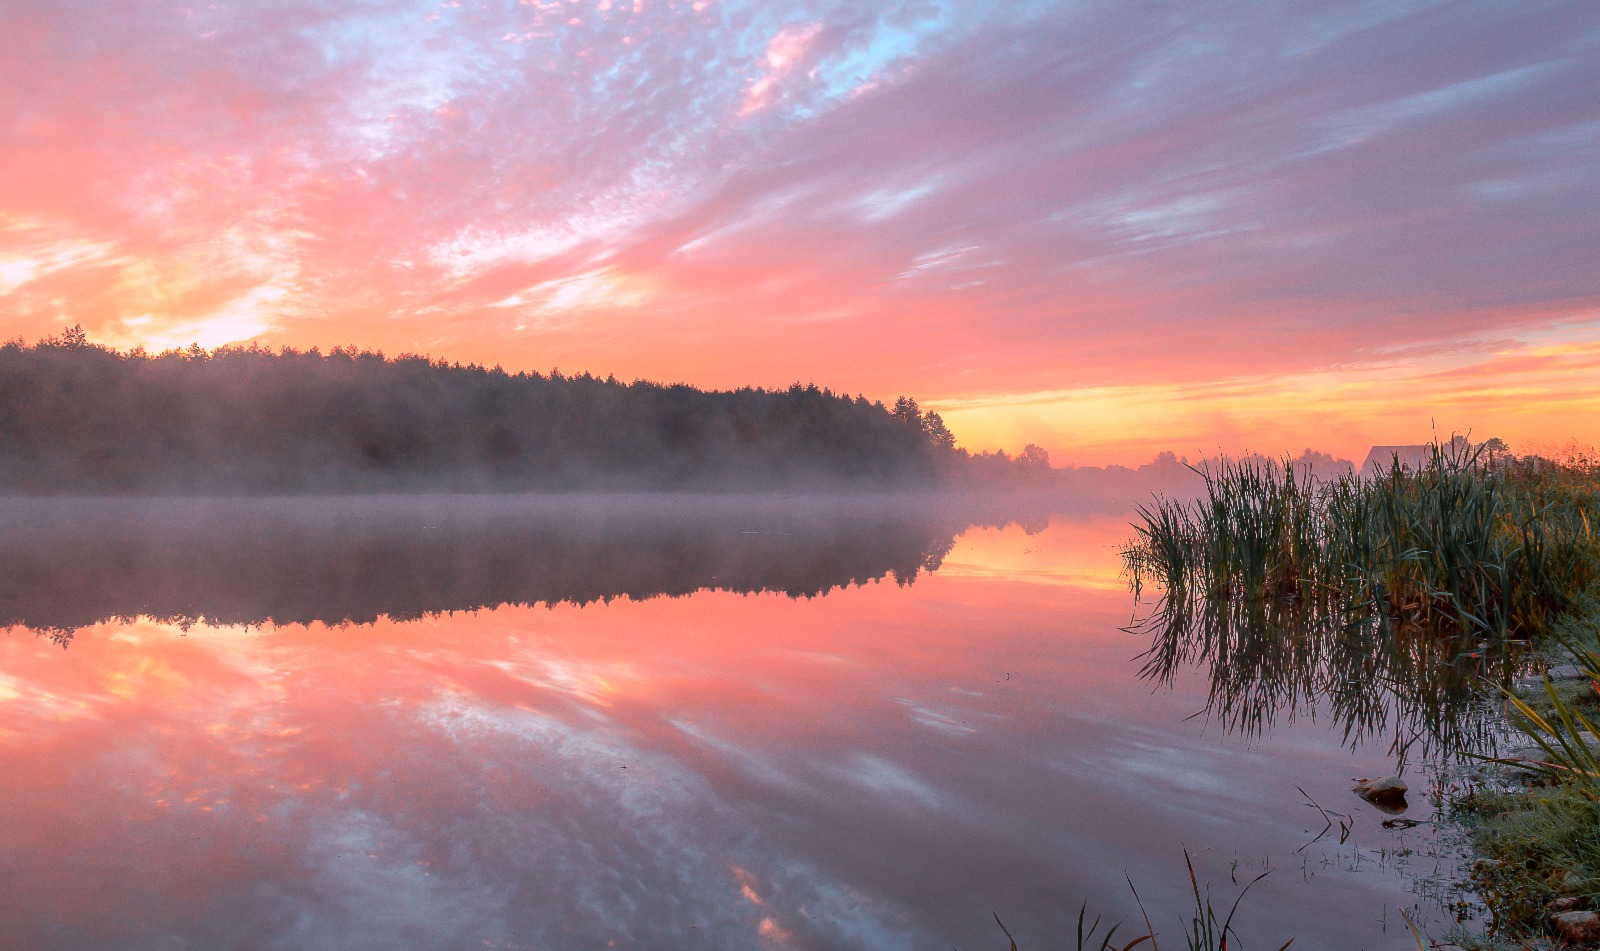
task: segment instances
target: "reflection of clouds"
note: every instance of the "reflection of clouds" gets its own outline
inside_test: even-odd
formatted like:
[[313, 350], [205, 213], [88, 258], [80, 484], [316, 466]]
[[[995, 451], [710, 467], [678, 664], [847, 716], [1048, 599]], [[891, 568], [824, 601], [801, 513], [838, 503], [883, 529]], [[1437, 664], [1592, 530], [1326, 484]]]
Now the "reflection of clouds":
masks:
[[595, 706], [608, 706], [619, 692], [625, 692], [629, 683], [644, 678], [636, 665], [626, 662], [586, 663], [579, 661], [550, 658], [537, 658], [527, 662], [491, 661], [490, 665], [517, 679], [537, 687], [561, 692]]
[[386, 817], [352, 809], [327, 811], [308, 818], [308, 851], [301, 859], [313, 872], [307, 884], [322, 899], [308, 909], [303, 903], [287, 910], [283, 926], [270, 937], [282, 947], [376, 949], [389, 948], [401, 936], [413, 947], [448, 947], [467, 935], [482, 935], [485, 946], [505, 946], [506, 935], [497, 914], [500, 897], [474, 883], [435, 874], [432, 863], [411, 853], [403, 831], [393, 828]]
[[[55, 732], [92, 730], [112, 741], [105, 756], [75, 754], [76, 769], [113, 776], [122, 801], [93, 798], [62, 802], [57, 808], [93, 817], [99, 806], [143, 817], [138, 828], [118, 825], [102, 849], [134, 837], [148, 844], [141, 860], [159, 869], [184, 858], [186, 842], [204, 850], [209, 878], [177, 881], [195, 908], [181, 915], [166, 907], [146, 911], [158, 927], [189, 936], [244, 936], [275, 946], [306, 948], [460, 948], [464, 943], [533, 948], [588, 946], [673, 947], [692, 935], [697, 948], [821, 948], [851, 945], [900, 930], [877, 924], [869, 903], [827, 873], [768, 848], [706, 779], [669, 749], [640, 746], [617, 722], [542, 699], [550, 695], [572, 696], [586, 664], [522, 655], [512, 669], [557, 673], [518, 681], [529, 703], [567, 711], [567, 718], [492, 702], [460, 686], [405, 687], [409, 702], [382, 702], [394, 682], [477, 662], [431, 650], [382, 651], [362, 665], [326, 667], [316, 657], [273, 645], [270, 632], [252, 641], [207, 641], [199, 630], [192, 639], [99, 640], [125, 663], [75, 691], [101, 713], [96, 720], [51, 721]], [[245, 657], [245, 667], [280, 664], [287, 682], [255, 690], [218, 687], [236, 679], [232, 660], [247, 642], [268, 656]], [[40, 872], [53, 864], [45, 842], [7, 851]], [[102, 876], [96, 889], [125, 893], [138, 890], [131, 867]], [[750, 909], [745, 886], [777, 897], [761, 908]], [[114, 925], [80, 913], [72, 920], [91, 930]], [[69, 930], [76, 947], [96, 947], [91, 939]], [[729, 871], [734, 865], [750, 871], [743, 882]], [[104, 818], [79, 819], [84, 829], [100, 825]], [[190, 671], [181, 684], [172, 682], [178, 668]], [[13, 841], [26, 828], [11, 822]], [[453, 680], [472, 681], [465, 668]]]
[[[993, 940], [992, 907], [1033, 947], [1069, 931], [1079, 901], [1121, 915], [1127, 865], [1148, 898], [1172, 882], [1180, 842], [1201, 849], [1194, 829], [1216, 830], [1211, 840], [1284, 852], [1299, 846], [1301, 804], [1290, 786], [1346, 776], [1354, 764], [1336, 742], [1281, 745], [1280, 756], [1219, 752], [1192, 734], [1170, 731], [1197, 699], [1152, 697], [1132, 676], [1122, 593], [948, 576], [941, 570], [906, 588], [884, 583], [808, 601], [707, 592], [680, 599], [486, 611], [370, 625], [209, 629], [110, 623], [83, 633], [68, 652], [19, 632], [0, 640], [0, 697], [10, 688], [0, 739], [0, 852], [19, 873], [0, 895], [0, 945], [33, 948], [141, 947], [172, 936], [202, 947], [407, 948], [513, 947], [879, 948], [976, 947]], [[1325, 900], [1345, 928], [1350, 908], [1396, 899], [1397, 888], [1320, 881], [1314, 901], [1291, 880], [1264, 882], [1254, 907], [1271, 928], [1291, 909], [1302, 934]], [[1074, 560], [1073, 548], [1098, 544], [1098, 517], [998, 540]], [[88, 704], [93, 716], [13, 715], [31, 695]], [[1241, 774], [1252, 784], [1252, 796], [1199, 797]]]
[[[317, 878], [337, 890], [339, 911], [350, 919], [328, 921], [319, 946], [338, 946], [345, 934], [392, 934], [410, 919], [439, 946], [470, 936], [501, 939], [516, 947], [564, 947], [616, 940], [623, 947], [671, 947], [694, 934], [696, 947], [747, 947], [753, 934], [777, 947], [825, 947], [860, 940], [825, 920], [790, 921], [801, 907], [815, 912], [841, 903], [842, 889], [816, 869], [756, 850], [732, 807], [698, 774], [666, 751], [639, 747], [606, 724], [586, 720], [577, 725], [527, 711], [482, 705], [472, 696], [451, 692], [403, 719], [400, 730], [438, 733], [446, 743], [397, 748], [397, 767], [420, 770], [428, 793], [421, 801], [387, 800], [381, 810], [352, 794], [352, 814], [340, 807], [317, 823], [328, 828], [363, 827], [362, 838], [310, 836], [335, 865]], [[383, 911], [395, 903], [390, 887], [415, 897], [418, 908], [446, 908], [438, 917], [417, 912], [392, 920]], [[756, 893], [781, 893], [783, 901], [749, 908]], [[364, 897], [381, 893], [386, 900], [369, 905]]]
[[977, 731], [970, 721], [980, 715], [948, 705], [944, 705], [944, 710], [937, 709], [930, 705], [917, 702], [907, 698], [896, 697], [894, 701], [906, 707], [913, 721], [936, 730], [952, 735], [970, 734]]
[[730, 769], [750, 781], [766, 788], [793, 794], [802, 794], [808, 791], [803, 780], [795, 774], [794, 765], [772, 753], [764, 753], [740, 743], [735, 739], [718, 736], [705, 726], [680, 718], [674, 718], [669, 722], [672, 727], [695, 743], [716, 753], [720, 758], [719, 768]]
[[907, 769], [881, 756], [857, 754], [829, 770], [839, 779], [867, 790], [877, 797], [892, 801], [900, 808], [913, 808], [932, 813], [949, 810], [953, 804], [945, 800], [940, 791]]

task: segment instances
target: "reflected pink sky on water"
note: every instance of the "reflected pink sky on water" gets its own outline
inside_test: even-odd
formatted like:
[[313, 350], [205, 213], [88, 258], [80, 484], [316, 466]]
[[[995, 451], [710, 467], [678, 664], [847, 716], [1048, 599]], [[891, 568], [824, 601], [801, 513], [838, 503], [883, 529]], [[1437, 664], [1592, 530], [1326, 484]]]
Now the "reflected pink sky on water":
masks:
[[[0, 850], [8, 873], [0, 897], [0, 945], [10, 948], [836, 948], [1002, 948], [996, 911], [1025, 949], [1062, 947], [1081, 902], [1112, 919], [1137, 913], [1124, 876], [1132, 878], [1158, 927], [1176, 941], [1186, 905], [1185, 846], [1224, 903], [1269, 860], [1275, 871], [1244, 900], [1246, 947], [1296, 935], [1295, 948], [1404, 948], [1398, 910], [1415, 906], [1414, 875], [1432, 871], [1431, 833], [1390, 831], [1347, 791], [1350, 778], [1391, 770], [1380, 741], [1350, 753], [1330, 724], [1305, 722], [1249, 743], [1189, 715], [1205, 706], [1200, 676], [1160, 692], [1136, 679], [1141, 639], [1126, 632], [1132, 602], [1117, 568], [1125, 516], [1056, 516], [1047, 530], [969, 528], [937, 569], [904, 586], [887, 579], [806, 599], [720, 591], [575, 606], [515, 606], [362, 625], [257, 627], [106, 622], [80, 630], [65, 650], [18, 627], [0, 639]], [[1295, 788], [1357, 819], [1350, 842], [1303, 845], [1323, 825]]]

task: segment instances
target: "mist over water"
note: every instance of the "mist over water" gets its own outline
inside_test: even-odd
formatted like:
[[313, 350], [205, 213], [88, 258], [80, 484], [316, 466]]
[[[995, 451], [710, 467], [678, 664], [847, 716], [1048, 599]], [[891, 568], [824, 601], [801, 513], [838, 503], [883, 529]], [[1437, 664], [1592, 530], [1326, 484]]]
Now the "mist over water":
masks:
[[[1199, 717], [1212, 693], [1205, 670], [1177, 663], [1170, 687], [1154, 691], [1137, 677], [1149, 636], [1127, 633], [1131, 603], [1118, 559], [1130, 513], [1028, 497], [878, 494], [822, 497], [643, 495], [251, 499], [29, 499], [0, 502], [0, 714], [0, 849], [11, 871], [0, 897], [0, 946], [23, 948], [588, 948], [978, 948], [998, 946], [997, 910], [1024, 948], [1060, 947], [1082, 902], [1112, 918], [1137, 915], [1124, 876], [1132, 877], [1158, 925], [1174, 935], [1187, 900], [1182, 849], [1221, 895], [1271, 865], [1244, 905], [1246, 947], [1395, 948], [1400, 907], [1442, 921], [1415, 884], [1452, 861], [1429, 827], [1392, 831], [1347, 792], [1348, 778], [1393, 769], [1382, 742], [1358, 743], [1312, 716], [1246, 735]], [[1350, 840], [1319, 839], [1298, 787], [1356, 820]], [[1426, 820], [1432, 809], [1421, 794], [1408, 815]]]
[[777, 496], [577, 495], [548, 496], [372, 496], [305, 498], [0, 499], [0, 626], [18, 625], [62, 637], [79, 627], [118, 617], [229, 624], [369, 623], [381, 617], [398, 620], [512, 604], [583, 604], [623, 597], [639, 600], [713, 590], [809, 597], [887, 577], [902, 585], [937, 567], [958, 533], [973, 523], [1045, 525], [1049, 512], [1037, 501], [926, 495]]

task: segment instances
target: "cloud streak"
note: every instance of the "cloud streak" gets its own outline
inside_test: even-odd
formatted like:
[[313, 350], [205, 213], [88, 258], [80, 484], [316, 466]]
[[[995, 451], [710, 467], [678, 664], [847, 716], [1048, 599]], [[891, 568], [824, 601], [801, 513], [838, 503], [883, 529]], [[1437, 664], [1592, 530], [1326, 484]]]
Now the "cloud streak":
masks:
[[[96, 340], [153, 346], [248, 339], [297, 345], [351, 343], [540, 369], [556, 366], [713, 385], [811, 380], [868, 395], [1016, 407], [956, 430], [966, 443], [1071, 438], [1071, 407], [1040, 422], [1031, 393], [1089, 388], [1128, 393], [1127, 409], [1177, 391], [1206, 394], [1221, 416], [1096, 438], [1100, 458], [1188, 438], [1273, 441], [1309, 418], [1273, 407], [1272, 380], [1369, 369], [1367, 383], [1382, 387], [1400, 350], [1436, 355], [1583, 326], [1600, 304], [1593, 254], [1600, 245], [1600, 105], [1600, 12], [1583, 2], [1226, 5], [650, 2], [245, 3], [201, 8], [147, 0], [116, 8], [19, 2], [0, 74], [0, 332], [35, 337], [80, 320]], [[1569, 435], [1597, 438], [1575, 390], [1553, 377], [1539, 384]], [[1429, 408], [1477, 420], [1473, 378], [1431, 384]], [[1236, 380], [1254, 380], [1253, 403], [1222, 407]], [[1350, 444], [1379, 436], [1351, 416]], [[1430, 375], [1426, 359], [1400, 375]]]

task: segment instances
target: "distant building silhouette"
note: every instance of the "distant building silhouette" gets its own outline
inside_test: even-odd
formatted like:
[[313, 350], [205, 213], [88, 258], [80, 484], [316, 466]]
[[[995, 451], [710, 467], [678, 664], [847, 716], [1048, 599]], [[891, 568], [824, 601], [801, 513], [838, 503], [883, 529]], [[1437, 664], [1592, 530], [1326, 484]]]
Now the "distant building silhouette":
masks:
[[1432, 446], [1427, 443], [1417, 445], [1389, 445], [1372, 447], [1359, 471], [1365, 473], [1388, 471], [1397, 460], [1402, 468], [1417, 470], [1424, 468], [1432, 456]]

